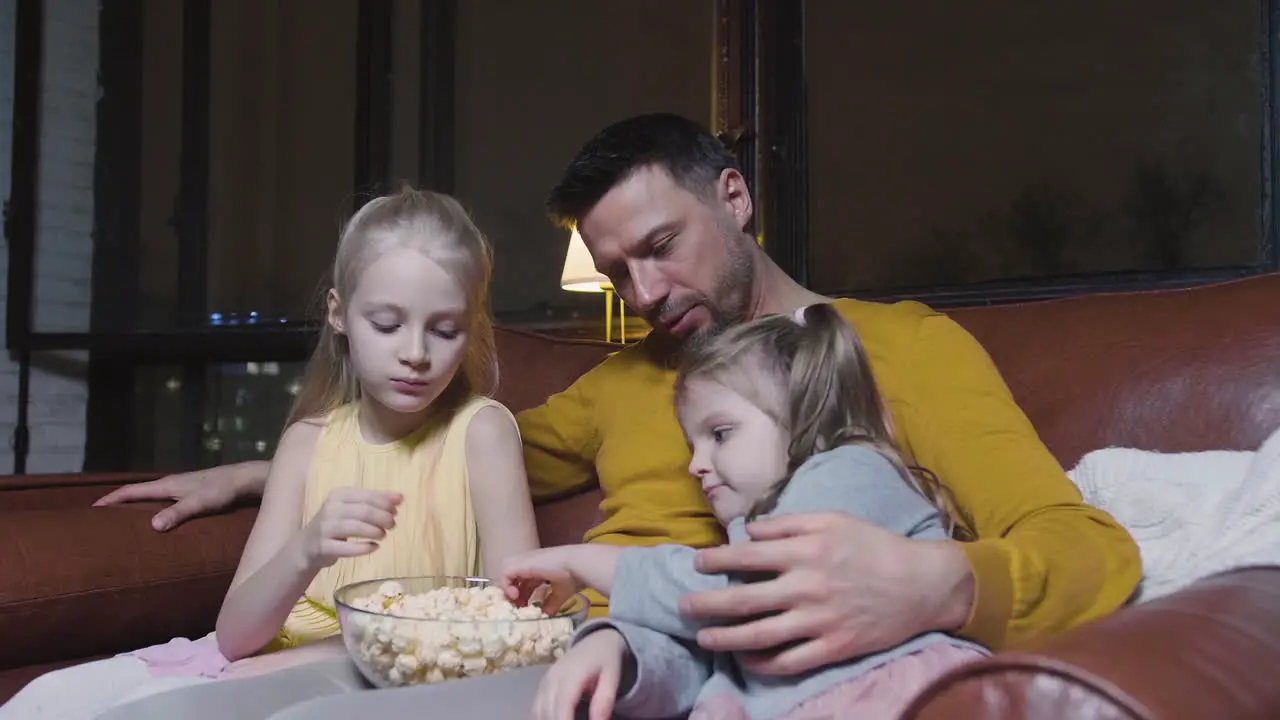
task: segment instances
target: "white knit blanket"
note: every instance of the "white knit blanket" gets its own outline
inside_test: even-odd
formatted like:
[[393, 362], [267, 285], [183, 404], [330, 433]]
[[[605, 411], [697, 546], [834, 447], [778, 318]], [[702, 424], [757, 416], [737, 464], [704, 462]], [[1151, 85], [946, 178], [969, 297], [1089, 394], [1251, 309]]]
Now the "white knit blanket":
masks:
[[1127, 529], [1137, 541], [1144, 566], [1143, 581], [1135, 601], [1141, 602], [1174, 592], [1197, 580], [1219, 572], [1252, 565], [1280, 565], [1280, 427], [1255, 451], [1214, 451], [1190, 453], [1161, 453], [1125, 448], [1106, 448], [1088, 453], [1069, 474], [1089, 504], [1108, 512]]

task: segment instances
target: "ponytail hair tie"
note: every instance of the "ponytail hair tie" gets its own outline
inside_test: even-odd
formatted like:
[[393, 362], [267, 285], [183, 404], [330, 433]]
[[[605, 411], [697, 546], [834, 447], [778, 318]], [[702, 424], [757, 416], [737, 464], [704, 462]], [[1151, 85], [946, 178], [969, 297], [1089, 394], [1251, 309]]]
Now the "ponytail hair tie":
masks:
[[806, 325], [805, 316], [805, 312], [809, 306], [801, 306], [792, 315], [793, 320], [798, 324], [802, 326]]

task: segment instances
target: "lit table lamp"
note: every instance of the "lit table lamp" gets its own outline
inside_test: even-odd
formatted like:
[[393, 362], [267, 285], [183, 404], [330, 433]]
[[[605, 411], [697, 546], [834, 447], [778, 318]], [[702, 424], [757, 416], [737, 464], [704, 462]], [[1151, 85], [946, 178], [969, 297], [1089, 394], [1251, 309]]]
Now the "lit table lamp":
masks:
[[[606, 342], [613, 342], [612, 322], [613, 308], [613, 288], [606, 276], [598, 272], [579, 232], [575, 229], [571, 236], [562, 272], [561, 285], [563, 290], [577, 292], [603, 292], [606, 297]], [[625, 307], [619, 297], [621, 342], [626, 342]]]

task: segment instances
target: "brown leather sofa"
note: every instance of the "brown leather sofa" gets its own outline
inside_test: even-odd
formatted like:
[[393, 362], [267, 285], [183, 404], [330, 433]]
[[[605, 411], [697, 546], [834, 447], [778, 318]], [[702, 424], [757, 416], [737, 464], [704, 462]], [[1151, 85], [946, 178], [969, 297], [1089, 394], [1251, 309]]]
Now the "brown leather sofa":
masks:
[[[954, 316], [984, 344], [1042, 437], [1066, 468], [1092, 448], [1119, 445], [1166, 451], [1255, 448], [1280, 422], [1280, 276], [1272, 275], [1195, 289], [1110, 295], [955, 311]], [[156, 506], [95, 509], [88, 504], [103, 492], [141, 476], [72, 476], [0, 478], [0, 699], [44, 670], [182, 636], [208, 633], [254, 517], [252, 507], [192, 522], [162, 536], [147, 525]], [[1240, 570], [1204, 580], [1181, 592], [1025, 647], [1012, 649], [940, 680], [916, 700], [910, 718], [1087, 718], [1094, 720], [1121, 718], [1280, 718], [1280, 566]], [[499, 399], [516, 411], [539, 402], [600, 361], [610, 347], [502, 330], [499, 341], [504, 383]], [[592, 492], [538, 508], [544, 543], [572, 542], [598, 517], [598, 493]]]

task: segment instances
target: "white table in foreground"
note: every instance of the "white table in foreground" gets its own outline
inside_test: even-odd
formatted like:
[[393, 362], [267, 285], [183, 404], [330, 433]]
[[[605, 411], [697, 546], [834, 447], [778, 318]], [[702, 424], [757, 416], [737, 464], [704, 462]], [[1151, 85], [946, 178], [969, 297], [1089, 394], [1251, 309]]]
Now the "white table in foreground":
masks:
[[369, 690], [328, 695], [292, 705], [270, 716], [270, 720], [347, 720], [364, 717], [408, 717], [426, 720], [437, 718], [451, 720], [524, 720], [528, 718], [538, 685], [548, 667], [540, 666], [513, 670], [491, 676], [451, 681], [436, 684], [381, 690]]

